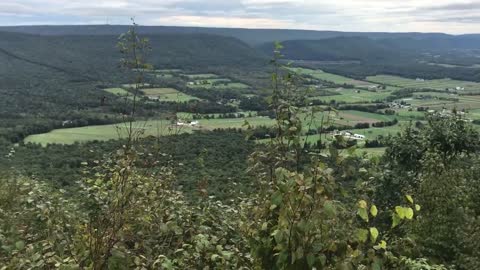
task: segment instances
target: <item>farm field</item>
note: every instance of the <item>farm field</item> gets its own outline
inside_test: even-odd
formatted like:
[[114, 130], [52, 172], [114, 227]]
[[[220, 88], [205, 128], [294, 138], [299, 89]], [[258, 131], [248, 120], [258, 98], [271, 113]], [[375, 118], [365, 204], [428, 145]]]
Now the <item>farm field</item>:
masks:
[[166, 79], [170, 79], [174, 77], [174, 75], [170, 74], [155, 74], [156, 79], [157, 78]]
[[360, 129], [356, 129], [350, 130], [351, 132], [364, 135], [366, 136], [366, 139], [372, 140], [377, 138], [377, 137], [381, 135], [382, 136], [393, 135], [401, 131], [405, 126], [409, 124], [409, 122], [401, 122], [398, 124], [393, 126], [378, 128]]
[[217, 79], [198, 80], [194, 82], [189, 82], [187, 85], [188, 87], [196, 89], [203, 89], [201, 88], [210, 89], [245, 89], [249, 88], [249, 86], [245, 84], [237, 82], [232, 82], [228, 79], [221, 78], [217, 78]]
[[400, 109], [402, 110], [397, 110], [396, 113], [395, 117], [400, 121], [418, 120], [422, 120], [425, 119], [425, 114], [424, 112], [420, 112], [415, 110], [409, 111], [406, 109]]
[[158, 73], [179, 73], [183, 71], [180, 69], [156, 69], [154, 70], [153, 71], [153, 72]]
[[373, 92], [364, 90], [354, 89], [348, 89], [340, 88], [336, 89], [326, 89], [329, 91], [334, 92], [340, 95], [322, 96], [311, 97], [312, 100], [320, 100], [324, 102], [329, 102], [333, 100], [337, 102], [354, 103], [365, 103], [372, 102], [380, 100], [383, 100], [390, 95], [390, 92]]
[[448, 88], [453, 89], [457, 87], [461, 87], [465, 88], [464, 92], [480, 92], [480, 83], [447, 79], [442, 79], [419, 81], [412, 79], [396, 76], [386, 75], [367, 76], [366, 80], [376, 83], [409, 88], [420, 88], [440, 90], [444, 90]]
[[[104, 125], [73, 128], [57, 129], [47, 133], [28, 136], [24, 141], [26, 143], [37, 143], [42, 145], [53, 144], [67, 144], [80, 143], [90, 141], [104, 141], [126, 137], [126, 123]], [[169, 120], [157, 120], [137, 121], [134, 124], [136, 130], [143, 130], [143, 136], [162, 136], [180, 133], [189, 133], [193, 130], [211, 130], [221, 128], [243, 128], [246, 120], [253, 126], [267, 125], [272, 125], [275, 121], [267, 117], [248, 117], [246, 118], [224, 119], [205, 119], [199, 120], [200, 127], [190, 128], [192, 127], [180, 127], [172, 126]]]
[[443, 109], [441, 108], [452, 109], [454, 108], [459, 109], [468, 109], [466, 110], [476, 109], [480, 108], [480, 96], [455, 95], [447, 93], [427, 92], [418, 92], [413, 94], [413, 98], [405, 100], [415, 106], [419, 106], [428, 107], [432, 109]]
[[[125, 88], [135, 88], [136, 86], [136, 84], [123, 84], [122, 87]], [[139, 88], [150, 87], [150, 84], [146, 83], [141, 84], [139, 86], [141, 87]]]
[[[179, 119], [192, 120], [195, 114], [192, 113], [180, 112], [176, 114]], [[239, 111], [231, 114], [239, 115], [241, 114], [246, 116], [247, 117], [253, 117], [257, 116], [257, 112], [255, 111]], [[205, 119], [202, 117], [208, 116], [212, 118], [218, 118], [225, 114], [219, 113], [213, 113], [211, 114], [201, 114], [202, 120]]]
[[[72, 144], [76, 142], [84, 142], [97, 140], [102, 141], [123, 138], [126, 136], [126, 127], [124, 122], [119, 124], [103, 125], [74, 128], [57, 129], [47, 133], [28, 136], [24, 141], [27, 143], [37, 143], [43, 145], [56, 143], [57, 144]], [[135, 122], [134, 125], [136, 130], [144, 130], [144, 136], [168, 135], [172, 133], [172, 130], [168, 130], [169, 122], [165, 120], [151, 120], [149, 121], [143, 121]], [[190, 129], [186, 129], [182, 132], [190, 132]]]
[[209, 79], [216, 78], [220, 77], [216, 74], [210, 73], [207, 73], [203, 74], [182, 74], [185, 76], [189, 78], [190, 79]]
[[[125, 137], [124, 124], [111, 124], [113, 125], [90, 126], [75, 128], [57, 129], [47, 133], [28, 136], [25, 140], [25, 143], [38, 143], [44, 145], [51, 143], [64, 144], [72, 144], [76, 142], [83, 142], [96, 140], [103, 141]], [[182, 127], [180, 132], [190, 132], [194, 129], [200, 129], [210, 130], [222, 128], [243, 128], [246, 121], [252, 126], [262, 126], [260, 125], [270, 126], [274, 124], [274, 120], [267, 117], [255, 117], [224, 119], [203, 119], [199, 120], [201, 126], [197, 128]], [[144, 136], [151, 136], [172, 134], [173, 131], [169, 121], [165, 120], [149, 120], [135, 122], [135, 128], [144, 130]], [[339, 119], [334, 121], [337, 124], [347, 124], [351, 125], [360, 122], [375, 122], [383, 119], [382, 115], [352, 111], [345, 111], [336, 116], [331, 116]], [[312, 128], [316, 128], [320, 125], [322, 113], [317, 113]], [[309, 123], [304, 123], [306, 128]]]
[[321, 70], [317, 70], [302, 68], [290, 68], [290, 70], [298, 74], [302, 75], [308, 75], [321, 80], [332, 82], [338, 84], [348, 84], [353, 85], [357, 87], [364, 87], [375, 86], [375, 84], [369, 82], [357, 80], [350, 78], [338, 75], [325, 72]]
[[315, 113], [314, 120], [310, 123], [311, 118], [309, 114], [300, 114], [300, 118], [303, 122], [304, 129], [306, 130], [310, 128], [312, 129], [316, 129], [320, 128], [322, 124], [322, 120], [328, 123], [328, 125], [353, 126], [359, 123], [372, 123], [384, 121], [389, 121], [394, 120], [395, 116], [386, 115], [357, 111], [349, 110], [347, 111], [340, 111], [337, 113], [328, 111]]
[[124, 96], [131, 95], [131, 93], [122, 88], [105, 88], [107, 89], [102, 89], [107, 92], [115, 95]]
[[141, 90], [148, 98], [153, 99], [157, 99], [161, 101], [171, 101], [184, 102], [192, 100], [198, 100], [198, 98], [185, 94], [175, 89], [171, 88], [147, 88]]

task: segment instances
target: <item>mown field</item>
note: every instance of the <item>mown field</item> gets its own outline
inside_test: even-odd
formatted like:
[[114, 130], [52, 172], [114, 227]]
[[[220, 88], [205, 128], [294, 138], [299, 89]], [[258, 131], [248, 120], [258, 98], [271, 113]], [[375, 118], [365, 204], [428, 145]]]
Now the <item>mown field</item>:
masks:
[[[44, 145], [49, 143], [70, 144], [77, 142], [82, 142], [98, 140], [102, 141], [107, 140], [125, 137], [125, 128], [124, 124], [115, 124], [111, 125], [93, 126], [74, 128], [57, 129], [47, 133], [28, 136], [25, 140], [26, 143], [38, 143]], [[353, 126], [358, 123], [371, 123], [391, 120], [395, 117], [379, 114], [355, 111], [341, 111], [337, 113], [331, 112], [316, 112], [313, 117], [309, 114], [303, 113], [300, 116], [304, 122], [304, 130], [320, 128], [324, 123]], [[244, 116], [252, 115], [252, 117], [236, 118], [226, 118], [204, 119], [198, 120], [201, 126], [192, 128], [188, 127], [182, 127], [180, 132], [190, 132], [193, 130], [207, 130], [233, 128], [246, 128], [246, 123], [253, 127], [258, 126], [272, 126], [275, 120], [265, 117], [255, 116], [255, 112], [243, 112]], [[135, 122], [135, 126], [137, 130], [141, 130], [144, 136], [161, 136], [170, 134], [179, 129], [166, 120], [149, 120]], [[191, 114], [179, 114], [180, 118], [191, 119]]]
[[424, 81], [413, 79], [405, 78], [397, 76], [386, 75], [367, 76], [366, 80], [371, 82], [407, 88], [428, 89], [442, 90], [449, 89], [454, 89], [457, 87], [461, 87], [465, 88], [464, 92], [480, 92], [480, 83], [447, 79], [425, 80]]
[[350, 78], [330, 73], [325, 72], [321, 70], [317, 70], [302, 68], [290, 68], [290, 70], [300, 75], [308, 75], [313, 77], [314, 78], [335, 83], [338, 84], [346, 84], [353, 85], [357, 87], [363, 87], [363, 88], [377, 85], [369, 82], [357, 80]]
[[[47, 133], [28, 136], [24, 141], [26, 143], [36, 143], [44, 145], [49, 144], [72, 144], [76, 142], [99, 141], [103, 141], [121, 138], [125, 138], [127, 134], [127, 123], [96, 126], [90, 126], [74, 128], [57, 129]], [[137, 132], [142, 133], [142, 136], [161, 136], [187, 132], [191, 132], [194, 130], [210, 130], [222, 128], [246, 128], [244, 125], [246, 121], [252, 126], [268, 125], [273, 125], [273, 120], [266, 117], [249, 117], [245, 118], [223, 119], [205, 119], [199, 120], [201, 127], [178, 127], [165, 120], [156, 120], [138, 121], [134, 123], [134, 128]]]
[[144, 93], [144, 95], [151, 99], [156, 99], [162, 101], [169, 101], [184, 102], [192, 100], [198, 100], [198, 98], [185, 94], [175, 89], [171, 88], [148, 88], [140, 90]]
[[354, 103], [365, 103], [378, 101], [382, 101], [391, 94], [388, 92], [374, 92], [365, 90], [355, 89], [336, 88], [338, 89], [327, 88], [326, 90], [339, 94], [338, 95], [324, 96], [317, 96], [310, 98], [313, 100], [320, 100], [324, 102], [329, 102], [333, 101], [337, 102]]

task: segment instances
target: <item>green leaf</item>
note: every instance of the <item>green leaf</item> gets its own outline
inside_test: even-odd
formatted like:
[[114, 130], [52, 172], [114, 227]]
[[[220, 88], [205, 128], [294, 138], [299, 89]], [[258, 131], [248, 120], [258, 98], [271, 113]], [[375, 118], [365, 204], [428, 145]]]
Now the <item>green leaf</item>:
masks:
[[405, 213], [405, 217], [410, 220], [413, 219], [414, 215], [414, 213], [412, 208], [406, 208], [404, 209]]
[[368, 237], [368, 232], [369, 234], [368, 230], [364, 229], [358, 229], [356, 233], [357, 240], [362, 243], [365, 243], [367, 241]]
[[382, 260], [379, 258], [377, 257], [376, 256], [372, 265], [372, 270], [382, 270]]
[[326, 201], [324, 204], [324, 210], [325, 214], [329, 217], [334, 217], [336, 214], [336, 210], [335, 206], [332, 201]]
[[400, 219], [404, 219], [406, 214], [405, 208], [404, 208], [400, 206], [396, 206], [395, 209], [396, 214], [397, 214]]
[[368, 214], [366, 209], [364, 208], [359, 208], [357, 212], [358, 215], [366, 222], [370, 221], [369, 220]]
[[22, 250], [25, 246], [25, 242], [21, 240], [19, 242], [18, 240], [15, 244], [16, 249], [18, 250]]
[[280, 191], [276, 191], [272, 196], [271, 201], [273, 205], [281, 205], [283, 198], [282, 193]]
[[401, 221], [401, 219], [395, 212], [392, 216], [392, 228], [395, 228]]
[[417, 204], [415, 206], [415, 210], [418, 211], [422, 210], [421, 209], [421, 206]]
[[374, 243], [375, 243], [377, 239], [379, 234], [378, 230], [375, 227], [371, 227], [370, 230], [371, 241]]
[[375, 250], [379, 250], [381, 249], [386, 250], [387, 246], [387, 245], [386, 241], [382, 240], [381, 240], [379, 244], [373, 247]]
[[413, 198], [409, 195], [407, 195], [405, 196], [408, 201], [412, 204], [414, 203]]
[[308, 255], [306, 257], [309, 268], [312, 268], [315, 263], [316, 259], [314, 255], [312, 253], [308, 253]]
[[374, 205], [372, 205], [370, 209], [370, 214], [374, 217], [376, 217], [378, 213], [378, 210], [376, 206]]
[[387, 248], [387, 244], [386, 241], [382, 240], [379, 245], [382, 249], [386, 249]]
[[358, 203], [358, 207], [361, 208], [367, 208], [367, 202], [364, 200], [360, 200]]

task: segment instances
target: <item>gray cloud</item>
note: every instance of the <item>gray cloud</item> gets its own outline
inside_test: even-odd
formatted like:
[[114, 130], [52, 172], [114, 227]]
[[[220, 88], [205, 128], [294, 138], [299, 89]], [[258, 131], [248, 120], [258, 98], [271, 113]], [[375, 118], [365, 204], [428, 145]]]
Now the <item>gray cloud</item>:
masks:
[[436, 5], [430, 0], [403, 0], [399, 3], [391, 0], [339, 0], [335, 1], [325, 0], [99, 0], [91, 1], [69, 0], [10, 0], [0, 2], [0, 24], [39, 24], [43, 23], [68, 24], [85, 24], [102, 22], [108, 18], [110, 23], [121, 24], [129, 23], [129, 18], [134, 16], [140, 24], [163, 25], [181, 25], [242, 27], [253, 28], [293, 28], [327, 30], [362, 31], [439, 31], [453, 33], [463, 33], [477, 31], [480, 2], [471, 2], [459, 3], [455, 0], [437, 0]]
[[469, 3], [454, 3], [445, 5], [435, 6], [425, 7], [417, 9], [417, 11], [464, 11], [479, 10], [480, 8], [480, 2], [471, 2]]

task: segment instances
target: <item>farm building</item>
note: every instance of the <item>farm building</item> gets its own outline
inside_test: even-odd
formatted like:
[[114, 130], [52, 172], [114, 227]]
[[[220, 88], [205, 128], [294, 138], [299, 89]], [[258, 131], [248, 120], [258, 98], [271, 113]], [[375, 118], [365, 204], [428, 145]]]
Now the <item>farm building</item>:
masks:
[[364, 140], [367, 138], [363, 135], [359, 134], [355, 134], [348, 131], [335, 131], [333, 134], [334, 137], [341, 136], [345, 139], [350, 140]]

